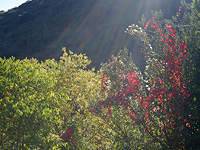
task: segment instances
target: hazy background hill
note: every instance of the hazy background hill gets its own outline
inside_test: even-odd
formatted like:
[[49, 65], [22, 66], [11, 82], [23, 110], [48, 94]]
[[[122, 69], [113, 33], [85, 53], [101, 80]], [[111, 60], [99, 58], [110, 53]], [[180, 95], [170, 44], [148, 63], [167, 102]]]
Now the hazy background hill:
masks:
[[44, 60], [48, 58], [53, 58], [58, 59], [62, 53], [61, 48], [65, 47], [77, 53], [85, 53], [93, 62], [92, 66], [99, 66], [101, 61], [106, 61], [111, 54], [115, 54], [125, 46], [134, 54], [134, 59], [138, 66], [142, 66], [143, 60], [139, 48], [134, 45], [136, 45], [133, 39], [128, 35], [124, 33], [126, 27], [140, 20], [142, 14], [150, 15], [150, 10], [161, 9], [164, 13], [165, 18], [168, 18], [172, 15], [174, 15], [180, 5], [179, 0], [31, 0], [33, 1], [28, 1], [17, 8], [14, 8], [6, 12], [0, 12], [0, 57], [7, 57], [14, 56], [21, 59], [27, 57], [35, 57], [40, 60]]

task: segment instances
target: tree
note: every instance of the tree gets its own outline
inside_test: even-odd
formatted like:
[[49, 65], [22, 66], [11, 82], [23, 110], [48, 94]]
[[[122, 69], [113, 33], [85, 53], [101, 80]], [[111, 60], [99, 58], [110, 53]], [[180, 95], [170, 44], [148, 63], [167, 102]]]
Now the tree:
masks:
[[[102, 121], [96, 117], [88, 113], [89, 103], [99, 91], [100, 80], [100, 76], [92, 70], [86, 70], [87, 66], [90, 62], [86, 56], [81, 54], [79, 55], [71, 53], [69, 55], [64, 49], [64, 54], [58, 62], [53, 59], [46, 60], [45, 62], [39, 62], [35, 59], [14, 60], [15, 58], [4, 59], [0, 58], [0, 106], [1, 110], [0, 117], [1, 121], [0, 126], [0, 145], [1, 149], [26, 149], [30, 148], [53, 149], [61, 148], [68, 149], [87, 148], [96, 146], [91, 141], [95, 139], [97, 132], [92, 133], [92, 130], [98, 130], [96, 124], [101, 124]], [[101, 130], [106, 130], [102, 126]], [[95, 124], [93, 128], [90, 127]]]
[[[146, 137], [153, 140], [155, 144], [160, 145], [164, 149], [180, 149], [195, 148], [199, 147], [198, 144], [192, 145], [192, 139], [199, 140], [198, 136], [199, 129], [197, 124], [199, 119], [198, 110], [191, 111], [196, 107], [193, 102], [196, 101], [194, 97], [190, 95], [193, 93], [191, 87], [197, 84], [191, 84], [194, 78], [194, 68], [191, 68], [191, 60], [187, 58], [190, 54], [186, 38], [179, 28], [179, 22], [183, 23], [180, 17], [181, 7], [179, 7], [179, 11], [176, 18], [172, 18], [175, 20], [180, 19], [177, 21], [161, 20], [161, 16], [160, 12], [156, 12], [153, 14], [153, 18], [147, 21], [143, 17], [141, 23], [145, 26], [144, 29], [136, 25], [131, 25], [127, 32], [132, 35], [137, 35], [143, 43], [142, 49], [147, 61], [146, 69], [143, 75], [131, 66], [125, 65], [127, 58], [120, 54], [116, 57], [113, 57], [109, 64], [105, 65], [104, 64], [102, 82], [102, 99], [100, 103], [103, 108], [107, 108], [108, 116], [111, 117], [113, 112], [120, 111], [128, 113], [128, 117], [132, 119], [134, 125], [140, 126], [140, 131], [145, 130], [147, 136]], [[189, 25], [180, 25], [184, 27]], [[149, 148], [154, 145], [148, 145]], [[132, 148], [130, 144], [128, 148]], [[192, 49], [197, 52], [198, 50]]]

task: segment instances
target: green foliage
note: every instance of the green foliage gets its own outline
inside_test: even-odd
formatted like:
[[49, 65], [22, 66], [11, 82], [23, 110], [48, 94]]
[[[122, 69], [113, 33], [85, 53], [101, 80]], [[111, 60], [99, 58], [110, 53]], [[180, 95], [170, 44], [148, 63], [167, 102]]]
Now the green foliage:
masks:
[[[102, 69], [95, 74], [95, 69], [87, 70], [87, 67], [91, 62], [86, 55], [81, 54], [77, 55], [70, 51], [67, 54], [64, 48], [64, 52], [59, 61], [52, 59], [41, 62], [35, 59], [29, 59], [17, 60], [13, 57], [8, 59], [0, 57], [0, 149], [199, 149], [200, 137], [199, 107], [200, 87], [199, 79], [200, 75], [199, 61], [200, 43], [199, 35], [200, 27], [200, 0], [195, 0], [191, 3], [187, 3], [182, 0], [182, 5], [175, 16], [170, 19], [162, 19], [162, 11], [152, 12], [153, 18], [148, 21], [144, 16], [139, 23], [140, 26], [132, 24], [126, 32], [138, 38], [142, 47], [142, 51], [146, 59], [146, 68], [143, 74], [140, 72], [133, 62], [132, 54], [129, 57], [127, 49], [121, 50], [116, 57], [112, 56], [108, 63], [102, 64]], [[49, 24], [43, 23], [41, 28], [46, 29]], [[7, 26], [0, 34], [7, 32]], [[47, 5], [46, 1], [41, 1], [41, 3]], [[60, 6], [65, 2], [59, 2]], [[72, 1], [66, 1], [69, 5]], [[57, 26], [62, 23], [58, 21]], [[26, 11], [21, 16], [26, 15]], [[25, 18], [30, 20], [30, 16]], [[3, 17], [3, 12], [0, 17]]]
[[140, 91], [141, 85], [143, 81], [142, 75], [136, 67], [133, 62], [131, 56], [128, 56], [128, 51], [125, 49], [120, 51], [116, 57], [112, 56], [108, 63], [102, 64], [103, 74], [102, 80], [101, 99], [95, 103], [97, 104], [91, 109], [97, 114], [99, 114], [101, 118], [105, 120], [111, 132], [110, 134], [110, 138], [114, 142], [110, 144], [111, 149], [159, 149], [161, 148], [160, 144], [156, 141], [146, 132], [145, 133], [146, 127], [144, 124], [144, 117], [145, 113], [143, 109], [140, 105], [140, 95], [145, 94], [145, 91]]
[[[1, 78], [1, 121], [1, 145], [2, 149], [9, 149], [24, 148], [28, 145], [38, 145], [51, 133], [55, 132], [53, 126], [54, 125], [60, 123], [56, 118], [59, 112], [56, 105], [54, 101], [51, 97], [50, 89], [53, 85], [55, 81], [45, 75], [45, 69], [41, 67], [37, 60], [33, 59], [30, 60], [26, 59], [20, 61], [13, 58], [7, 59], [1, 59]], [[52, 107], [56, 107], [53, 110]]]
[[[93, 70], [85, 70], [86, 67], [90, 62], [85, 55], [78, 55], [71, 52], [68, 55], [65, 51], [59, 63], [52, 59], [40, 63], [35, 59], [14, 60], [15, 58], [4, 59], [0, 58], [0, 109], [1, 107], [0, 117], [1, 121], [0, 126], [0, 145], [1, 149], [25, 149], [32, 148], [51, 149], [57, 147], [68, 147], [69, 149], [74, 148], [76, 149], [84, 146], [88, 146], [88, 144], [80, 142], [83, 138], [90, 139], [93, 133], [88, 131], [88, 126], [93, 120], [92, 116], [88, 114], [89, 101], [93, 99], [94, 95], [98, 93], [99, 77]], [[74, 134], [72, 135], [75, 143], [65, 142], [57, 137], [68, 128], [74, 128], [75, 130]]]

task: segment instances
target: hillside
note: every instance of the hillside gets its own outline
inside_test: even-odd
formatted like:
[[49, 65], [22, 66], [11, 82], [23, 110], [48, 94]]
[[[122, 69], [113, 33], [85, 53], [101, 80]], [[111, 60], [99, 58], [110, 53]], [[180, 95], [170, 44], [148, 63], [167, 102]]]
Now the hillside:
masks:
[[78, 53], [86, 53], [93, 62], [92, 66], [97, 66], [98, 68], [101, 62], [107, 60], [111, 54], [115, 54], [125, 46], [133, 53], [136, 64], [141, 67], [144, 61], [139, 48], [137, 48], [134, 40], [128, 35], [124, 33], [126, 27], [138, 21], [142, 14], [146, 14], [147, 18], [151, 10], [161, 9], [164, 13], [165, 18], [175, 14], [179, 6], [179, 0], [122, 0], [58, 0], [33, 0], [27, 2], [16, 8], [14, 8], [6, 12], [0, 12], [0, 57], [7, 57], [14, 56], [20, 59], [27, 57], [35, 57], [40, 60], [44, 60], [48, 58], [53, 58], [58, 59], [62, 53], [61, 49], [65, 46], [66, 48]]

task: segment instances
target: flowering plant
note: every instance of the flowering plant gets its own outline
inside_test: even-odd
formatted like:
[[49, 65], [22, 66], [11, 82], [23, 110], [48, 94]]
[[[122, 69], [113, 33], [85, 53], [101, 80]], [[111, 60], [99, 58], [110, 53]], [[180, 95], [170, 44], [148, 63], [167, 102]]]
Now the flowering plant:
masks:
[[[121, 116], [125, 118], [130, 118], [135, 125], [140, 126], [140, 131], [144, 131], [148, 134], [150, 138], [157, 142], [163, 148], [167, 148], [171, 149], [176, 148], [184, 148], [184, 140], [185, 138], [183, 133], [186, 129], [191, 127], [189, 121], [186, 116], [187, 101], [190, 96], [188, 86], [189, 80], [184, 78], [185, 70], [184, 65], [187, 61], [187, 47], [186, 42], [182, 41], [175, 28], [171, 27], [171, 22], [169, 22], [163, 27], [158, 25], [156, 16], [146, 22], [144, 29], [135, 25], [129, 26], [127, 33], [134, 35], [139, 35], [140, 39], [144, 42], [144, 47], [143, 52], [147, 60], [147, 65], [143, 75], [139, 72], [132, 62], [132, 58], [127, 56], [127, 51], [121, 52], [116, 57], [112, 57], [108, 64], [103, 64], [102, 89], [101, 91], [102, 95], [102, 99], [93, 106], [92, 111], [99, 108], [99, 104], [102, 109], [102, 114], [107, 108], [108, 117], [106, 122], [109, 122], [114, 110], [121, 108]], [[153, 37], [152, 33], [148, 32], [149, 27], [151, 31], [154, 30], [157, 37], [156, 41], [152, 42], [149, 37]], [[180, 7], [178, 11], [182, 11]]]

